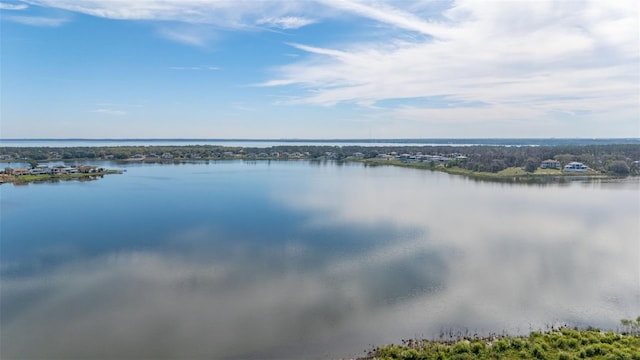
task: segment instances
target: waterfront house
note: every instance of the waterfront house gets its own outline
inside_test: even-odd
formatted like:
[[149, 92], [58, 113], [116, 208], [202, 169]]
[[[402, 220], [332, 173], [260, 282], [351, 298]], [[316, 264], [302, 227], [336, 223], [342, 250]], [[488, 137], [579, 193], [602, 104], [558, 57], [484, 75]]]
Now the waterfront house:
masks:
[[550, 159], [542, 161], [540, 166], [541, 168], [546, 169], [560, 169], [561, 167], [561, 165], [559, 161], [551, 159]]
[[579, 162], [570, 162], [570, 163], [564, 166], [564, 171], [567, 172], [585, 172], [589, 169], [588, 168], [587, 166]]
[[12, 174], [15, 176], [27, 175], [29, 174], [29, 170], [26, 168], [15, 168], [17, 169], [13, 169]]
[[95, 167], [94, 166], [86, 165], [81, 165], [77, 168], [80, 173], [88, 173], [93, 172]]
[[46, 168], [42, 167], [35, 167], [37, 168], [30, 169], [29, 172], [32, 175], [38, 175], [47, 174], [48, 172], [48, 170]]

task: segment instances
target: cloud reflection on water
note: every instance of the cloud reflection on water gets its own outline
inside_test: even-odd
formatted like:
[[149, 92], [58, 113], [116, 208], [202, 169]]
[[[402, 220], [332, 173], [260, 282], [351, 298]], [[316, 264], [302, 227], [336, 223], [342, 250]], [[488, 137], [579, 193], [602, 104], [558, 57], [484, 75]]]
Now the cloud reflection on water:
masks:
[[[28, 272], [6, 272], [3, 263], [2, 300], [2, 357], [127, 358], [246, 357], [335, 357], [358, 353], [371, 343], [384, 343], [414, 336], [437, 336], [442, 329], [461, 327], [482, 331], [524, 331], [556, 321], [611, 326], [621, 317], [634, 317], [640, 304], [638, 264], [638, 184], [620, 186], [571, 184], [567, 186], [526, 187], [472, 182], [442, 174], [402, 169], [276, 164], [288, 177], [256, 178], [224, 191], [234, 193], [261, 181], [260, 190], [233, 197], [220, 193], [206, 195], [207, 182], [193, 184], [193, 193], [180, 192], [163, 198], [166, 206], [179, 205], [187, 193], [191, 207], [180, 207], [182, 218], [163, 227], [162, 220], [141, 247], [120, 240], [82, 257], [84, 242], [66, 244], [70, 255], [51, 265]], [[39, 255], [26, 251], [12, 262], [18, 268]], [[254, 173], [266, 176], [264, 168], [256, 167]], [[301, 172], [303, 179], [290, 176]]]
[[[405, 252], [405, 256], [388, 257], [360, 255], [367, 260], [339, 258], [338, 253], [311, 268], [297, 258], [307, 258], [306, 251], [291, 250], [286, 246], [267, 251], [257, 251], [239, 246], [221, 257], [210, 248], [203, 253], [134, 252], [120, 253], [64, 265], [47, 274], [3, 281], [3, 310], [15, 316], [3, 316], [3, 353], [8, 357], [36, 357], [45, 353], [47, 357], [93, 357], [114, 358], [135, 357], [156, 358], [212, 355], [219, 357], [254, 355], [258, 357], [291, 355], [288, 348], [297, 348], [296, 355], [315, 342], [327, 341], [359, 326], [361, 318], [375, 317], [386, 308], [419, 292], [431, 292], [443, 288], [442, 279], [446, 266], [436, 253]], [[25, 303], [18, 300], [39, 293], [39, 300]], [[211, 238], [200, 230], [202, 242]], [[193, 245], [194, 231], [188, 230]]]
[[556, 321], [601, 326], [615, 326], [621, 316], [634, 317], [640, 306], [640, 267], [639, 255], [640, 221], [639, 182], [635, 179], [614, 183], [577, 183], [561, 185], [529, 186], [475, 182], [459, 177], [408, 169], [368, 169], [358, 176], [340, 177], [332, 181], [316, 182], [301, 200], [280, 192], [276, 197], [293, 208], [309, 206], [333, 214], [332, 220], [359, 223], [390, 221], [399, 226], [423, 227], [429, 230], [430, 240], [425, 247], [446, 245], [456, 250], [458, 257], [447, 257], [448, 272], [446, 291], [416, 299], [419, 309], [427, 309], [436, 304], [446, 304], [440, 313], [420, 312], [418, 325], [426, 329], [438, 324], [442, 326], [464, 326], [492, 331], [527, 331], [529, 326], [543, 327]]

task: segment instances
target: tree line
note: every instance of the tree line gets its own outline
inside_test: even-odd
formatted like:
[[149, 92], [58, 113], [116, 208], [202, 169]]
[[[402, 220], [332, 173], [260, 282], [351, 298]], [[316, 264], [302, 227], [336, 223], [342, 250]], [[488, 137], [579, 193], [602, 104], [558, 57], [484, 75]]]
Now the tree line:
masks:
[[374, 158], [381, 154], [412, 154], [437, 155], [451, 157], [462, 154], [466, 159], [452, 159], [446, 166], [457, 166], [474, 171], [497, 172], [510, 167], [521, 167], [533, 172], [543, 160], [550, 159], [558, 160], [563, 166], [572, 161], [578, 161], [597, 171], [621, 174], [640, 174], [637, 161], [640, 160], [640, 144], [600, 144], [595, 145], [524, 146], [458, 146], [454, 145], [430, 146], [406, 146], [402, 145], [376, 146], [361, 146], [283, 145], [264, 148], [246, 147], [228, 147], [213, 145], [162, 146], [69, 147], [0, 147], [0, 154], [7, 156], [11, 159], [26, 161], [75, 160], [99, 160], [103, 159], [124, 160], [136, 155], [153, 156], [169, 154], [173, 160], [194, 159], [211, 159], [228, 158], [230, 153], [237, 158], [286, 158], [293, 154], [297, 154], [304, 158], [317, 159], [345, 160], [357, 154], [364, 159]]

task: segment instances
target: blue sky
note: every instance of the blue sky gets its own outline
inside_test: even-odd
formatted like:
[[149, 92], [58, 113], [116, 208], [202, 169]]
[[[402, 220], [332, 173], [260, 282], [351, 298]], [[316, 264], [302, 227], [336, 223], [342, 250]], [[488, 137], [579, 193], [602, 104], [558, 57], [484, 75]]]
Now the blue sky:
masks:
[[0, 76], [0, 138], [367, 138], [512, 137], [640, 137], [640, 9], [637, 1], [367, 1], [345, 0], [268, 1], [146, 0], [0, 0], [1, 71]]

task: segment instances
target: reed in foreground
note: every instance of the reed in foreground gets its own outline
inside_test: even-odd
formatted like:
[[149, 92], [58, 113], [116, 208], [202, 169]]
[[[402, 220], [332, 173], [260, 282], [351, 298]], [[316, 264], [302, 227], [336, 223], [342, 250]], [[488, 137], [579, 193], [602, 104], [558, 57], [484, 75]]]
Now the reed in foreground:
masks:
[[388, 345], [372, 349], [363, 359], [556, 359], [560, 360], [579, 359], [619, 359], [640, 360], [640, 317], [634, 321], [623, 320], [622, 325], [623, 329], [620, 333], [595, 329], [587, 329], [583, 330], [565, 327], [544, 332], [533, 332], [528, 336], [513, 337], [509, 336], [497, 336], [481, 338], [470, 337], [454, 340], [406, 340], [400, 345]]

